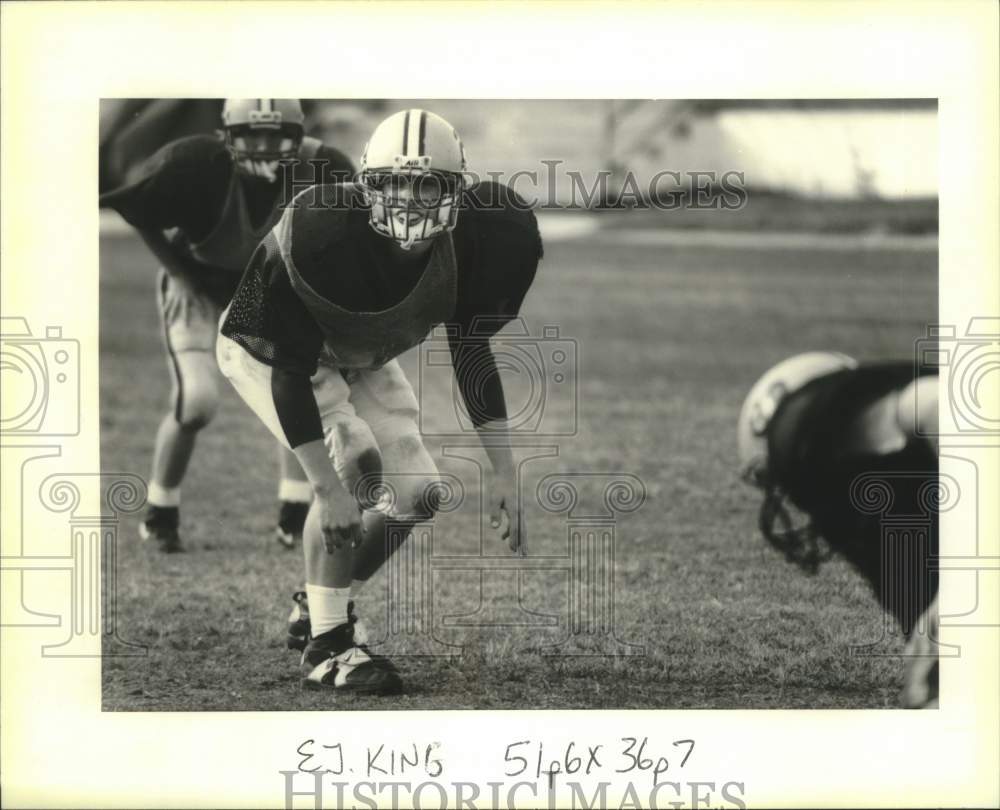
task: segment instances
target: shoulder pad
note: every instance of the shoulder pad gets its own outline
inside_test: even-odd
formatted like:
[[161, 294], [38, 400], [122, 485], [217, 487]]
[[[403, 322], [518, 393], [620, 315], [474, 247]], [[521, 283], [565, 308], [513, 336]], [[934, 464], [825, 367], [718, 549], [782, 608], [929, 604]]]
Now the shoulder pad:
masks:
[[151, 158], [151, 162], [161, 165], [168, 163], [179, 168], [199, 169], [227, 152], [224, 140], [217, 134], [198, 134], [178, 139], [167, 144], [163, 147]]
[[508, 257], [521, 253], [532, 253], [536, 259], [542, 257], [542, 244], [536, 218], [531, 205], [507, 185], [491, 181], [474, 184], [463, 194], [463, 205], [458, 218], [458, 229], [473, 234], [482, 242], [495, 243], [499, 251]]

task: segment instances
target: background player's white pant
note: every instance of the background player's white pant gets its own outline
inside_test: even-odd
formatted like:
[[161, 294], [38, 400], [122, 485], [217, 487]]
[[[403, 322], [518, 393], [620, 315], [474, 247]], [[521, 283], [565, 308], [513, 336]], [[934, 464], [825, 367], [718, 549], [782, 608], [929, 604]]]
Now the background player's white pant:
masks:
[[179, 424], [197, 429], [205, 426], [215, 417], [219, 403], [218, 374], [212, 354], [214, 350], [217, 325], [221, 309], [210, 297], [187, 284], [176, 280], [161, 267], [157, 283], [157, 294], [163, 337], [171, 371], [172, 387], [171, 395], [175, 419]]
[[[344, 486], [352, 493], [365, 469], [364, 457], [374, 451], [381, 457], [382, 480], [393, 501], [385, 506], [396, 516], [426, 513], [426, 502], [439, 478], [437, 468], [423, 444], [417, 424], [418, 404], [411, 386], [398, 363], [394, 360], [379, 369], [347, 371], [347, 381], [339, 369], [321, 363], [311, 381], [324, 431], [324, 439], [333, 465]], [[238, 343], [220, 333], [217, 345], [218, 366], [243, 399], [284, 446], [290, 446], [281, 425], [273, 399], [271, 386], [272, 368], [252, 356]]]
[[165, 269], [161, 268], [158, 277], [158, 298], [163, 327], [171, 347], [176, 352], [195, 350], [212, 352], [215, 346], [218, 321], [222, 310], [208, 295], [171, 276]]

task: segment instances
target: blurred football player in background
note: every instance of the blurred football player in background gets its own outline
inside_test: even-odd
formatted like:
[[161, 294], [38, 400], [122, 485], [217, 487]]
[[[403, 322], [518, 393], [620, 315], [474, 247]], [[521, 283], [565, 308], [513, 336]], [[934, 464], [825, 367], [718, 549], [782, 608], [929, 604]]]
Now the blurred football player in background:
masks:
[[99, 146], [99, 193], [128, 184], [140, 173], [144, 162], [161, 147], [179, 138], [213, 131], [218, 127], [224, 101], [220, 99], [102, 99], [100, 107]]
[[304, 687], [387, 694], [402, 688], [393, 664], [369, 653], [356, 617], [363, 612], [363, 585], [397, 548], [415, 523], [433, 517], [439, 500], [438, 472], [417, 427], [418, 403], [395, 357], [421, 342], [437, 324], [448, 323], [455, 380], [493, 468], [486, 495], [493, 525], [514, 551], [524, 553], [525, 533], [517, 495], [504, 392], [489, 339], [516, 314], [534, 278], [543, 247], [534, 215], [509, 187], [492, 181], [468, 186], [464, 149], [454, 128], [435, 114], [415, 109], [391, 115], [375, 129], [363, 154], [358, 185], [320, 185], [299, 194], [258, 249], [222, 323], [218, 347], [220, 368], [282, 444], [294, 450], [316, 493], [304, 531], [308, 617], [290, 627], [292, 636], [299, 632]]
[[[219, 402], [218, 375], [214, 353], [218, 321], [261, 238], [268, 233], [295, 192], [316, 182], [332, 182], [353, 177], [353, 165], [342, 153], [304, 135], [304, 116], [298, 99], [226, 99], [222, 113], [223, 134], [192, 135], [164, 145], [135, 172], [127, 184], [101, 195], [100, 206], [114, 209], [136, 229], [159, 262], [158, 301], [172, 381], [171, 405], [157, 432], [148, 497], [149, 508], [141, 525], [141, 534], [169, 553], [183, 549], [179, 531], [181, 485], [193, 452], [198, 432], [212, 420]], [[290, 548], [300, 536], [312, 490], [292, 453], [281, 450], [277, 540]]]
[[[758, 524], [766, 539], [790, 561], [814, 574], [826, 555], [820, 537], [832, 551], [844, 555], [871, 585], [882, 608], [896, 620], [908, 640], [903, 704], [908, 707], [936, 707], [938, 693], [936, 648], [937, 616], [937, 575], [932, 563], [938, 552], [938, 519], [927, 493], [936, 492], [938, 476], [937, 434], [937, 372], [915, 370], [912, 362], [859, 364], [847, 355], [831, 352], [812, 352], [793, 356], [770, 369], [754, 385], [743, 404], [738, 423], [738, 442], [743, 479], [764, 491]], [[897, 514], [926, 516], [929, 532], [902, 533], [890, 543], [883, 538], [881, 518], [865, 499], [883, 496]]]

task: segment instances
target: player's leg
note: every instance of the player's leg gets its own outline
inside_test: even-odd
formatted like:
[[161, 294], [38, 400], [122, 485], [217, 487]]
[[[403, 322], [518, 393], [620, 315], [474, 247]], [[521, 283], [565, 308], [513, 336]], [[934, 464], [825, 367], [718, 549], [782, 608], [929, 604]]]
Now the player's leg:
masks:
[[[300, 666], [305, 687], [385, 694], [400, 691], [401, 683], [397, 671], [387, 659], [371, 654], [365, 645], [366, 639], [357, 622], [351, 591], [356, 548], [346, 545], [330, 553], [325, 548], [319, 522], [319, 510], [315, 501], [307, 519], [303, 534], [307, 578], [306, 591], [310, 622], [308, 643], [304, 647]], [[313, 379], [313, 387], [324, 429], [324, 439], [334, 468], [346, 489], [360, 498], [357, 507], [362, 509], [375, 505], [360, 492], [359, 482], [381, 476], [382, 463], [375, 437], [349, 400], [349, 388], [338, 370], [322, 365]]]
[[148, 497], [148, 508], [140, 529], [142, 537], [155, 541], [163, 551], [172, 552], [182, 550], [179, 530], [181, 486], [192, 456], [198, 432], [214, 418], [219, 402], [218, 373], [213, 355], [217, 309], [211, 300], [188, 287], [173, 281], [164, 270], [158, 280], [158, 295], [165, 346], [172, 383], [169, 408], [161, 421], [156, 435]]
[[361, 373], [351, 389], [351, 400], [358, 414], [369, 426], [377, 442], [383, 465], [381, 480], [383, 496], [378, 508], [365, 511], [363, 518], [364, 538], [355, 556], [354, 579], [363, 583], [372, 577], [405, 540], [416, 523], [431, 519], [437, 510], [440, 490], [439, 472], [423, 443], [417, 423], [418, 407], [415, 395], [399, 364], [393, 361], [379, 370]]
[[[312, 628], [300, 662], [304, 687], [386, 694], [399, 690], [399, 676], [389, 663], [369, 654], [356, 634], [350, 608], [350, 588], [354, 551], [348, 543], [330, 553], [325, 548], [319, 520], [319, 501], [314, 499], [304, 525], [303, 543], [309, 616]], [[358, 478], [365, 471], [378, 470], [379, 460], [374, 438], [349, 404], [349, 389], [336, 369], [321, 367], [312, 382], [323, 423], [326, 445], [331, 454], [331, 462], [343, 478], [350, 468]], [[273, 401], [270, 368], [255, 359], [230, 338], [220, 334], [217, 352], [219, 366], [241, 396], [283, 445], [289, 447]]]
[[284, 548], [293, 549], [301, 539], [306, 518], [312, 498], [312, 486], [293, 452], [279, 444], [278, 449], [280, 478], [278, 494], [279, 504], [279, 514], [275, 534], [276, 539]]
[[[360, 482], [380, 480], [382, 463], [375, 438], [368, 425], [358, 415], [349, 400], [350, 390], [339, 371], [322, 366], [313, 379], [313, 387], [324, 428], [324, 440], [333, 466], [345, 488], [352, 493], [356, 493]], [[312, 634], [320, 634], [334, 620], [331, 611], [340, 611], [340, 604], [346, 604], [347, 592], [338, 596], [338, 605], [325, 608], [317, 598], [317, 589], [308, 587], [309, 582], [318, 587], [350, 587], [353, 568], [353, 554], [349, 572], [339, 568], [346, 555], [340, 554], [333, 560], [328, 559], [316, 514], [311, 510], [312, 519], [306, 520], [303, 532], [303, 548], [306, 559], [307, 585], [305, 591], [293, 595], [295, 604], [288, 619], [288, 647], [303, 650]], [[374, 506], [374, 502], [360, 505], [364, 507]]]

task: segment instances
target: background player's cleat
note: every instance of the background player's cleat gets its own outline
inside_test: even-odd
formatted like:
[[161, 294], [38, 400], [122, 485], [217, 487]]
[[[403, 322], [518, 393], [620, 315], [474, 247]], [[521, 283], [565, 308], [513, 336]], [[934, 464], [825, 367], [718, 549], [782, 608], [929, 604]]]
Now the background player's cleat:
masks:
[[286, 643], [288, 648], [301, 651], [305, 648], [309, 640], [310, 632], [310, 618], [306, 593], [302, 590], [293, 594], [294, 605], [288, 617]]
[[305, 521], [310, 507], [310, 503], [303, 503], [287, 501], [282, 501], [280, 505], [279, 517], [275, 532], [275, 538], [280, 545], [287, 549], [293, 549], [301, 542]]
[[308, 689], [330, 689], [343, 692], [384, 695], [397, 694], [402, 691], [402, 683], [397, 670], [386, 658], [372, 654], [364, 644], [355, 639], [353, 619], [309, 640], [301, 658], [302, 686]]
[[167, 553], [176, 553], [184, 550], [179, 534], [179, 509], [175, 507], [163, 507], [150, 505], [144, 519], [139, 527], [139, 533], [141, 538], [146, 541], [155, 542], [161, 551]]

